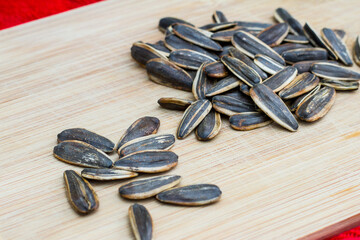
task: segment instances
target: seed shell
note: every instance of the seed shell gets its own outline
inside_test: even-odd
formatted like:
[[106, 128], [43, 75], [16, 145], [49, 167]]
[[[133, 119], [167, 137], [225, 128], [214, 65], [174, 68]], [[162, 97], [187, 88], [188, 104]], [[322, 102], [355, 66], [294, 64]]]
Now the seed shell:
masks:
[[151, 46], [145, 43], [141, 42], [136, 42], [132, 45], [131, 50], [131, 55], [135, 61], [139, 63], [142, 67], [145, 67], [146, 64], [149, 60], [157, 58], [167, 59], [167, 58], [164, 54]]
[[215, 62], [216, 60], [206, 55], [192, 50], [183, 49], [179, 50], [175, 50], [170, 53], [169, 58], [170, 61], [183, 68], [194, 70], [197, 70], [203, 63], [208, 62]]
[[99, 180], [103, 181], [110, 180], [117, 180], [131, 178], [138, 176], [138, 174], [134, 172], [122, 170], [115, 169], [101, 168], [103, 169], [84, 168], [81, 173], [81, 177], [93, 180]]
[[160, 19], [158, 27], [161, 32], [165, 32], [168, 27], [172, 25], [177, 23], [186, 24], [191, 26], [195, 26], [194, 25], [184, 20], [178, 18], [172, 17], [165, 17]]
[[67, 163], [79, 166], [97, 168], [110, 168], [113, 163], [112, 161], [105, 153], [89, 144], [80, 141], [74, 140], [67, 140], [69, 141], [64, 141], [55, 146], [53, 150], [53, 155], [60, 160]]
[[315, 63], [321, 62], [325, 62], [334, 64], [338, 65], [338, 62], [331, 60], [316, 60], [314, 61], [301, 61], [294, 64], [293, 63], [293, 67], [297, 68], [299, 74], [306, 72], [310, 72], [311, 66]]
[[220, 31], [223, 30], [236, 26], [236, 23], [234, 22], [224, 22], [220, 23], [213, 23], [207, 24], [199, 28], [205, 30], [212, 32]]
[[129, 207], [128, 213], [129, 217], [130, 224], [132, 228], [133, 233], [136, 240], [152, 240], [153, 224], [152, 219], [150, 214], [148, 210], [142, 205], [135, 203]]
[[174, 110], [178, 110], [182, 111], [186, 110], [187, 107], [191, 105], [192, 101], [190, 100], [183, 99], [172, 97], [168, 97], [164, 98], [161, 98], [158, 100], [158, 104], [162, 107], [166, 109]]
[[266, 56], [261, 54], [257, 54], [254, 59], [254, 63], [260, 68], [264, 71], [270, 74], [274, 74], [282, 70], [285, 66]]
[[216, 202], [220, 199], [222, 193], [218, 186], [211, 184], [194, 184], [196, 185], [191, 185], [180, 187], [173, 188], [162, 192], [157, 195], [155, 198], [161, 202], [178, 205], [189, 206], [197, 206], [209, 204]]
[[253, 112], [257, 111], [255, 104], [249, 100], [245, 98], [241, 99], [230, 96], [224, 95], [217, 95], [212, 98], [213, 108], [218, 112], [224, 114], [228, 116], [231, 116], [238, 113], [247, 112]]
[[343, 80], [345, 81], [350, 80], [348, 81], [360, 80], [360, 73], [352, 70], [348, 68], [333, 64], [329, 63], [325, 63], [319, 62], [321, 63], [314, 63], [311, 67], [311, 72], [319, 77], [335, 80]]
[[300, 35], [298, 35], [288, 34], [283, 41], [288, 43], [301, 44], [308, 44], [309, 42], [309, 41], [306, 36]]
[[212, 16], [212, 18], [215, 23], [219, 23], [228, 22], [228, 21], [223, 12], [217, 10], [215, 11], [214, 12]]
[[207, 91], [206, 96], [209, 97], [217, 95], [227, 91], [235, 88], [239, 86], [239, 80], [235, 77], [231, 75], [217, 82], [212, 88]]
[[269, 125], [272, 121], [268, 116], [263, 113], [259, 112], [243, 112], [245, 113], [240, 113], [232, 115], [229, 119], [230, 125], [233, 129], [238, 130], [244, 131], [251, 130], [265, 126]]
[[217, 112], [213, 110], [212, 109], [209, 113], [202, 121], [196, 129], [195, 133], [198, 140], [205, 141], [213, 139], [219, 132], [221, 128], [221, 118], [220, 113]]
[[99, 207], [99, 201], [97, 195], [92, 187], [88, 181], [84, 179], [76, 172], [72, 170], [66, 170], [64, 173], [64, 177], [66, 192], [69, 201], [72, 207], [78, 212], [83, 214], [87, 214], [95, 210]]
[[306, 44], [290, 43], [286, 43], [273, 47], [273, 50], [277, 52], [279, 54], [281, 54], [286, 51], [296, 49], [306, 48], [310, 48], [313, 46]]
[[360, 65], [360, 40], [359, 36], [357, 36], [354, 46], [354, 58], [355, 62], [359, 67]]
[[331, 87], [335, 89], [336, 90], [342, 91], [351, 90], [357, 90], [359, 87], [359, 82], [357, 81], [347, 81], [337, 80], [325, 79], [321, 79], [321, 85]]
[[306, 61], [323, 60], [327, 60], [328, 58], [328, 53], [325, 49], [321, 48], [306, 48], [302, 49], [295, 49], [286, 51], [281, 54], [287, 63], [291, 64], [302, 61]]
[[138, 180], [134, 180], [128, 183], [123, 185], [119, 188], [119, 192], [122, 197], [129, 199], [144, 199], [152, 197], [165, 190], [175, 186], [180, 183], [181, 177], [177, 175], [164, 175], [160, 176], [145, 178]]
[[297, 76], [291, 83], [286, 86], [279, 92], [279, 96], [283, 99], [289, 99], [297, 97], [312, 90], [313, 89], [319, 84], [319, 78], [316, 76], [308, 72], [306, 72]]
[[193, 95], [196, 100], [205, 99], [206, 99], [206, 93], [209, 83], [209, 82], [205, 73], [205, 67], [206, 63], [203, 63], [198, 70], [193, 83], [192, 87], [192, 91]]
[[283, 69], [267, 79], [262, 83], [267, 86], [275, 92], [279, 92], [280, 91], [286, 86], [293, 81], [297, 74], [297, 69], [293, 67], [289, 66]]
[[223, 78], [227, 76], [228, 76], [229, 73], [227, 69], [222, 62], [217, 62], [219, 61], [215, 62], [214, 62], [206, 64], [205, 69], [204, 69], [207, 75], [208, 76], [214, 78]]
[[303, 28], [302, 30], [302, 25], [294, 18], [291, 15], [288, 11], [283, 8], [277, 8], [275, 11], [274, 16], [277, 21], [281, 23], [284, 22], [288, 24], [291, 32], [296, 35], [304, 35]]
[[285, 38], [288, 34], [289, 28], [288, 24], [284, 23], [281, 23], [270, 26], [262, 31], [257, 35], [258, 39], [259, 39], [268, 45], [272, 47], [279, 45]]
[[321, 86], [319, 83], [314, 89], [309, 92], [302, 95], [297, 98], [296, 99], [289, 107], [290, 111], [294, 112], [304, 101], [313, 95], [317, 92], [318, 92]]
[[239, 21], [235, 21], [238, 27], [239, 26], [245, 28], [249, 30], [250, 30], [257, 31], [255, 30], [261, 31], [271, 26], [271, 24], [267, 23], [253, 22]]

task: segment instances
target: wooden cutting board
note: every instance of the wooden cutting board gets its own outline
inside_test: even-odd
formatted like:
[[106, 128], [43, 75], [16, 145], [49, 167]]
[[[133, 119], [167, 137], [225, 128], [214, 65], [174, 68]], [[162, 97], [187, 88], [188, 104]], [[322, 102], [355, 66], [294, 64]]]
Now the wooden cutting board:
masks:
[[[173, 96], [187, 98], [192, 94], [158, 85], [148, 80], [146, 72], [131, 59], [129, 52], [132, 43], [139, 40], [154, 42], [164, 37], [157, 28], [159, 18], [167, 16], [181, 17], [197, 25], [211, 22], [211, 14], [216, 9], [223, 10], [230, 20], [259, 21], [272, 22], [273, 11], [280, 6], [284, 7], [303, 23], [308, 20], [319, 31], [323, 26], [344, 29], [348, 36], [347, 41], [349, 48], [360, 31], [359, 1], [196, 1], [150, 1], [110, 0], [5, 30], [0, 32], [0, 110], [0, 183], [0, 234], [3, 239], [132, 239], [126, 211], [132, 202], [119, 197], [118, 188], [124, 181], [102, 183], [92, 182], [100, 200], [100, 209], [89, 216], [79, 216], [71, 208], [66, 199], [62, 174], [65, 169], [82, 169], [56, 160], [52, 155], [57, 133], [67, 128], [84, 127], [108, 137], [116, 142], [125, 130], [136, 119], [146, 115], [157, 116], [161, 121], [160, 133], [174, 133], [183, 113], [161, 109], [156, 102], [160, 97]], [[264, 128], [246, 132], [233, 131], [225, 117], [220, 135], [210, 142], [198, 142], [193, 134], [184, 140], [177, 141], [173, 149], [179, 156], [179, 165], [169, 173], [183, 176], [182, 184], [205, 183], [217, 184], [223, 191], [221, 202], [205, 207], [179, 207], [160, 204], [154, 199], [141, 201], [152, 213], [155, 228], [154, 239], [290, 239], [303, 238], [314, 239], [329, 236], [360, 224], [360, 161], [360, 92], [350, 92], [338, 92], [335, 105], [325, 118], [313, 124], [300, 123], [299, 131], [291, 133], [274, 124]]]

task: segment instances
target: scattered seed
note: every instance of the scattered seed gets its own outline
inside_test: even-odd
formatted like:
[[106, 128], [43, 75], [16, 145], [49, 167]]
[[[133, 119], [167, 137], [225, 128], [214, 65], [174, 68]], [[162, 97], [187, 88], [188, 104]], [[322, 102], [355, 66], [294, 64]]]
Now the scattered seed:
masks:
[[257, 54], [254, 59], [254, 63], [260, 68], [264, 71], [270, 74], [274, 74], [282, 70], [285, 66], [266, 56], [261, 54]]
[[192, 87], [192, 91], [193, 95], [196, 100], [205, 99], [206, 99], [206, 93], [209, 83], [209, 82], [205, 73], [205, 67], [206, 63], [203, 63], [198, 70], [193, 83]]
[[238, 113], [247, 112], [252, 112], [257, 111], [255, 104], [246, 98], [244, 96], [242, 99], [233, 97], [232, 96], [222, 95], [217, 95], [212, 98], [213, 108], [218, 112], [227, 115], [227, 116], [231, 116]]
[[291, 32], [296, 35], [304, 35], [304, 34], [302, 26], [296, 19], [292, 17], [288, 11], [283, 8], [277, 8], [274, 14], [275, 19], [279, 22], [281, 23], [284, 22], [288, 24]]
[[138, 174], [134, 172], [122, 170], [115, 169], [101, 168], [103, 169], [84, 168], [81, 173], [81, 177], [93, 180], [103, 180], [101, 181], [108, 180], [115, 180], [131, 178], [138, 176]]
[[212, 88], [207, 91], [206, 96], [209, 97], [217, 95], [223, 93], [227, 91], [235, 88], [239, 86], [239, 80], [235, 77], [231, 75], [221, 80], [215, 84]]
[[184, 20], [172, 17], [165, 17], [160, 19], [158, 27], [161, 32], [165, 32], [167, 28], [177, 23], [186, 24], [191, 26], [195, 26], [194, 25]]
[[289, 99], [297, 97], [312, 90], [313, 89], [319, 84], [319, 78], [316, 76], [308, 72], [306, 72], [297, 76], [291, 83], [286, 86], [279, 92], [279, 96], [283, 99]]
[[267, 86], [275, 92], [279, 92], [280, 91], [286, 86], [293, 81], [297, 74], [297, 72], [296, 68], [289, 66], [282, 69], [282, 70], [276, 73], [275, 74], [264, 81], [263, 84]]
[[265, 126], [269, 125], [272, 121], [268, 116], [263, 113], [259, 112], [243, 112], [245, 113], [240, 113], [232, 115], [229, 119], [230, 125], [233, 129], [238, 130], [244, 131], [251, 130]]
[[281, 54], [286, 51], [296, 49], [305, 48], [309, 48], [313, 47], [307, 44], [290, 43], [285, 43], [274, 47], [273, 50], [277, 52], [279, 54]]
[[338, 62], [331, 60], [316, 60], [314, 61], [301, 61], [294, 64], [293, 63], [293, 67], [297, 68], [299, 74], [306, 72], [310, 72], [310, 70], [311, 66], [315, 63], [321, 62], [325, 62], [335, 64], [339, 65], [338, 64]]
[[262, 31], [257, 35], [258, 39], [259, 39], [268, 45], [272, 47], [279, 45], [285, 38], [288, 34], [289, 28], [288, 24], [284, 23], [281, 23], [270, 26]]
[[302, 95], [297, 98], [296, 99], [289, 107], [290, 111], [295, 112], [298, 107], [307, 99], [313, 95], [317, 92], [318, 92], [321, 86], [319, 83], [314, 89], [309, 92]]
[[325, 49], [321, 48], [306, 48], [302, 49], [295, 49], [286, 51], [282, 53], [282, 57], [284, 58], [287, 63], [291, 64], [302, 61], [306, 61], [323, 60], [327, 60], [328, 58], [328, 53]]
[[221, 128], [221, 118], [220, 113], [217, 112], [213, 110], [212, 109], [209, 113], [202, 121], [196, 129], [195, 133], [198, 140], [205, 141], [213, 139], [219, 132]]
[[357, 90], [359, 87], [359, 82], [357, 81], [347, 81], [337, 80], [325, 79], [321, 79], [321, 85], [331, 87], [335, 89], [336, 90], [342, 91], [353, 90]]
[[223, 12], [217, 10], [213, 13], [212, 18], [215, 23], [219, 23], [228, 22], [228, 21]]
[[329, 63], [325, 63], [319, 62], [321, 63], [314, 63], [311, 68], [311, 72], [319, 77], [335, 80], [347, 80], [351, 81], [356, 80], [360, 80], [360, 73], [354, 71], [348, 68], [333, 64]]
[[141, 42], [136, 42], [132, 45], [131, 50], [131, 55], [135, 61], [139, 63], [141, 66], [145, 67], [146, 63], [150, 60], [156, 58], [158, 58], [167, 59], [166, 55], [162, 54], [162, 52], [145, 43]]
[[229, 73], [227, 69], [222, 62], [218, 62], [218, 61], [216, 62], [208, 63], [205, 67], [205, 69], [204, 69], [207, 75], [208, 76], [214, 78], [223, 78], [227, 76], [228, 76]]
[[199, 28], [205, 30], [212, 32], [220, 31], [223, 30], [236, 26], [236, 23], [234, 22], [224, 22], [220, 23], [213, 23], [207, 24]]
[[160, 98], [158, 101], [158, 103], [161, 107], [172, 110], [179, 110], [183, 111], [186, 110], [187, 107], [191, 105], [192, 101], [190, 100], [183, 99], [171, 97], [166, 97], [168, 98]]
[[170, 53], [169, 58], [170, 61], [183, 68], [195, 70], [197, 70], [203, 63], [208, 62], [215, 62], [216, 60], [206, 55], [193, 50], [181, 49], [183, 50], [175, 50]]
[[152, 240], [153, 224], [152, 219], [150, 214], [148, 210], [142, 205], [135, 203], [129, 207], [128, 213], [131, 227], [136, 240]]
[[283, 41], [285, 42], [297, 44], [308, 44], [309, 42], [309, 41], [306, 36], [300, 35], [298, 35], [288, 34]]

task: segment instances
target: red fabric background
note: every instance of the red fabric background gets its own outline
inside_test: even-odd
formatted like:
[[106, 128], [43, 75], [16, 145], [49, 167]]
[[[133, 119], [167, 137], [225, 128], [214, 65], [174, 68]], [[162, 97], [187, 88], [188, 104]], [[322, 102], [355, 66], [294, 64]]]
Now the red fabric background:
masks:
[[[85, 5], [97, 2], [102, 0], [0, 0], [0, 29], [3, 29], [18, 25], [27, 22], [55, 14]], [[349, 231], [343, 233], [337, 236], [332, 238], [331, 240], [353, 240], [357, 239], [360, 240], [360, 226]]]

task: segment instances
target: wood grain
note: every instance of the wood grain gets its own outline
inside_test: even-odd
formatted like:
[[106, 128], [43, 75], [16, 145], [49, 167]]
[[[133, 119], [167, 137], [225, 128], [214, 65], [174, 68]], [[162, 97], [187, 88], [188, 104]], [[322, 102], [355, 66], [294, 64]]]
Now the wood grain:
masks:
[[[351, 46], [360, 28], [360, 1], [264, 1], [150, 1], [110, 0], [5, 30], [0, 32], [0, 110], [0, 183], [0, 233], [3, 239], [132, 239], [126, 211], [132, 202], [122, 199], [118, 196], [118, 188], [123, 181], [107, 183], [92, 182], [100, 200], [99, 210], [88, 216], [80, 217], [71, 208], [66, 199], [62, 174], [65, 169], [82, 170], [56, 160], [52, 155], [52, 149], [56, 142], [56, 134], [65, 128], [84, 127], [110, 138], [115, 142], [134, 120], [145, 115], [158, 116], [161, 121], [160, 133], [174, 133], [183, 113], [161, 109], [156, 102], [161, 97], [191, 97], [189, 93], [163, 87], [148, 80], [145, 70], [139, 67], [130, 57], [129, 50], [132, 43], [139, 40], [154, 42], [164, 37], [157, 29], [158, 18], [166, 16], [181, 17], [197, 25], [210, 22], [212, 10], [222, 9], [230, 20], [271, 21], [275, 7], [284, 6], [303, 23], [307, 20], [316, 28], [327, 27], [345, 29], [348, 34], [347, 45]], [[233, 131], [225, 118], [220, 135], [210, 142], [198, 142], [193, 134], [184, 140], [177, 141], [173, 149], [179, 156], [179, 165], [169, 173], [183, 176], [182, 184], [211, 183], [219, 185], [223, 192], [221, 201], [211, 206], [190, 208], [162, 205], [153, 199], [141, 201], [151, 212], [154, 222], [154, 238], [159, 239], [294, 239], [304, 237], [316, 239], [320, 230], [327, 229], [325, 237], [337, 232], [338, 228], [326, 228], [339, 222], [343, 225], [355, 226], [352, 216], [360, 214], [360, 169], [359, 165], [360, 131], [359, 92], [338, 93], [335, 105], [325, 118], [313, 124], [301, 123], [298, 132], [291, 133], [273, 124], [267, 127], [247, 132]]]

